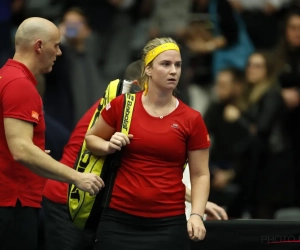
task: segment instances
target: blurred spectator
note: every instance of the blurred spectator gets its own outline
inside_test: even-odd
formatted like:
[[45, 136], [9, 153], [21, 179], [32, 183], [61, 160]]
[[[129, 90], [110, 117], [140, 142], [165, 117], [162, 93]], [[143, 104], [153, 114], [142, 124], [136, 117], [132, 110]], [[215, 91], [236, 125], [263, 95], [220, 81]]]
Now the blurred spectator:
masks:
[[11, 32], [12, 26], [11, 20], [12, 14], [12, 1], [10, 0], [3, 0], [1, 1], [0, 2], [0, 38], [1, 36], [0, 43], [0, 67], [1, 67], [6, 63], [7, 59], [13, 55], [13, 45]]
[[191, 79], [190, 81], [198, 85], [202, 86], [208, 84], [210, 85], [212, 80], [211, 64], [212, 54], [208, 53], [204, 50], [198, 52], [194, 51], [192, 46], [198, 44], [198, 46], [207, 42], [211, 41], [213, 38], [212, 26], [211, 24], [210, 17], [208, 14], [207, 1], [205, 0], [197, 1], [193, 0], [192, 3], [189, 23], [187, 29], [185, 37], [188, 47], [193, 50], [190, 53], [189, 70], [188, 74]]
[[[299, 178], [300, 174], [300, 159], [299, 155], [300, 149], [300, 97], [299, 93], [300, 87], [300, 10], [296, 8], [288, 12], [284, 24], [282, 38], [274, 54], [277, 63], [279, 75], [279, 81], [282, 88], [282, 95], [286, 105], [289, 108], [287, 117], [285, 121], [288, 133], [292, 143], [291, 151], [293, 151], [294, 159], [294, 174], [297, 186], [296, 191], [300, 186]], [[300, 206], [300, 199], [297, 192], [294, 197], [297, 197], [297, 205]]]
[[250, 37], [256, 49], [269, 49], [275, 46], [278, 39], [278, 32], [280, 20], [279, 18], [282, 11], [292, 0], [232, 0], [228, 0], [236, 11], [240, 12], [244, 20]]
[[139, 57], [140, 52], [143, 48], [144, 44], [148, 42], [149, 38], [149, 29], [151, 20], [151, 16], [152, 16], [155, 3], [155, 1], [153, 0], [139, 0], [137, 5], [134, 11], [135, 13], [134, 18], [135, 16], [134, 21], [136, 22], [132, 39], [131, 47], [133, 60], [137, 60]]
[[98, 48], [101, 56], [98, 62], [103, 70], [106, 81], [116, 78], [122, 78], [123, 72], [126, 67], [129, 63], [131, 59], [131, 52], [130, 47], [131, 47], [133, 31], [135, 26], [135, 22], [137, 17], [136, 11], [143, 1], [131, 0], [89, 0], [83, 1], [77, 0], [69, 0], [70, 4], [73, 6], [76, 4], [81, 7], [89, 18], [91, 27], [99, 36]]
[[218, 71], [227, 67], [236, 67], [244, 70], [248, 56], [253, 52], [253, 46], [248, 34], [245, 26], [240, 14], [233, 9], [227, 0], [194, 0], [197, 3], [208, 6], [208, 12], [213, 25], [213, 38], [207, 41], [191, 40], [187, 43], [189, 48], [196, 53], [213, 53], [212, 71], [214, 78]]
[[189, 22], [189, 12], [191, 4], [190, 0], [183, 1], [179, 0], [154, 0], [154, 11], [151, 18], [150, 29], [150, 38], [152, 39], [156, 37], [167, 36], [171, 36], [177, 39], [183, 38], [185, 34], [188, 22]]
[[12, 0], [11, 3], [11, 38], [13, 39], [18, 26], [22, 23], [25, 18], [26, 20], [26, 13], [25, 8], [26, 4], [26, 0]]
[[54, 0], [26, 0], [25, 3], [25, 7], [26, 17], [29, 17], [36, 16], [45, 18], [54, 22], [57, 22], [60, 17], [62, 14], [64, 5], [64, 1]]
[[[67, 144], [70, 134], [68, 130], [59, 122], [54, 119], [50, 116], [44, 111], [44, 116], [46, 128], [45, 133], [45, 149], [50, 151], [49, 155], [56, 160], [60, 160], [62, 156], [64, 146]], [[45, 250], [44, 241], [44, 214], [42, 208], [39, 212], [39, 223], [38, 246], [38, 250]], [[39, 75], [36, 79], [38, 83], [36, 87], [43, 100], [45, 89], [45, 79], [43, 75]]]
[[190, 106], [200, 112], [204, 115], [211, 100], [212, 67], [212, 54], [199, 51], [195, 51], [191, 46], [196, 44], [200, 45], [204, 43], [213, 39], [212, 28], [210, 17], [207, 13], [208, 9], [207, 0], [193, 0], [191, 5], [189, 22], [187, 26], [185, 37], [185, 41], [186, 45], [189, 50], [189, 56], [187, 64], [188, 67], [184, 70], [187, 79], [189, 96], [190, 96]]
[[224, 206], [228, 207], [237, 193], [238, 188], [239, 187], [232, 182], [235, 178], [238, 167], [239, 149], [242, 138], [246, 137], [248, 133], [246, 129], [237, 122], [227, 121], [224, 115], [224, 110], [227, 105], [234, 105], [240, 109], [238, 110], [245, 110], [246, 104], [243, 99], [243, 93], [245, 89], [244, 72], [238, 69], [233, 68], [229, 68], [220, 71], [217, 75], [214, 91], [218, 101], [212, 103], [209, 107], [204, 117], [212, 142], [212, 146], [210, 152], [210, 166], [212, 179], [211, 183], [210, 200]]
[[105, 89], [105, 83], [101, 76], [101, 72], [97, 64], [97, 40], [88, 24], [85, 13], [79, 8], [70, 8], [65, 14], [62, 21], [59, 26], [62, 36], [62, 40], [61, 49], [63, 53], [62, 57], [56, 62], [56, 66], [52, 72], [46, 76], [45, 107], [46, 112], [57, 120], [61, 121], [65, 127], [71, 131], [78, 120], [99, 97], [99, 93], [103, 93]]
[[[54, 119], [44, 111], [44, 115], [46, 128], [45, 135], [45, 148], [46, 150], [50, 150], [49, 155], [57, 161], [61, 159], [63, 151], [64, 146], [67, 144], [70, 134], [68, 130], [58, 121]], [[38, 83], [36, 87], [38, 91], [42, 98], [43, 99], [45, 91], [45, 79], [44, 75], [38, 75], [40, 76], [36, 77]]]
[[189, 95], [187, 90], [188, 86], [187, 78], [186, 74], [186, 70], [188, 66], [189, 56], [186, 46], [184, 38], [186, 34], [187, 26], [189, 19], [189, 13], [191, 5], [191, 0], [154, 0], [154, 10], [152, 15], [150, 19], [150, 23], [149, 38], [152, 39], [156, 37], [171, 37], [175, 39], [180, 45], [181, 55], [183, 63], [182, 66], [182, 73], [180, 81], [178, 85], [178, 97], [184, 102], [189, 105]]
[[300, 1], [298, 0], [292, 0], [290, 6], [292, 9], [294, 7], [299, 8], [300, 6]]
[[224, 112], [228, 114], [233, 113], [236, 115], [230, 116], [231, 121], [237, 121], [249, 131], [248, 146], [245, 151], [245, 156], [243, 164], [244, 171], [244, 191], [243, 195], [247, 201], [247, 205], [250, 206], [250, 211], [253, 218], [273, 218], [275, 211], [282, 207], [291, 205], [293, 201], [294, 196], [292, 191], [294, 187], [291, 180], [292, 174], [291, 164], [290, 145], [283, 122], [286, 114], [286, 109], [278, 87], [274, 78], [274, 67], [268, 54], [257, 52], [249, 57], [248, 64], [246, 70], [248, 108], [246, 112], [240, 112], [233, 106], [227, 106]]

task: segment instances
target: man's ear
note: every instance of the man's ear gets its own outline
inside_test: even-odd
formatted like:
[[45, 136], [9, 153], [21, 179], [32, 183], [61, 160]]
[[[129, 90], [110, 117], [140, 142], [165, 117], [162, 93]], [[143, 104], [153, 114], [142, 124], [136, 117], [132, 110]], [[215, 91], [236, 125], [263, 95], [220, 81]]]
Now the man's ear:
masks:
[[43, 40], [40, 39], [36, 40], [34, 46], [35, 50], [39, 52], [40, 53], [41, 53], [42, 47], [42, 41]]

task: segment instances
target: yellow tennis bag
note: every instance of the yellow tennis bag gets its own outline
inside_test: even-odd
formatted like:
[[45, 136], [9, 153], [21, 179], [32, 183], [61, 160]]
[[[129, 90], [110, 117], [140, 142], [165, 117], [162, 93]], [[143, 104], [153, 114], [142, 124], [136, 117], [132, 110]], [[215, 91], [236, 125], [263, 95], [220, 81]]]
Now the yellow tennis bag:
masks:
[[[96, 156], [87, 150], [85, 141], [84, 140], [75, 165], [75, 169], [80, 172], [93, 173], [101, 177], [105, 183], [105, 187], [96, 196], [90, 196], [88, 193], [78, 189], [75, 185], [71, 184], [69, 185], [68, 196], [68, 201], [67, 203], [69, 214], [75, 226], [81, 229], [87, 229], [96, 230], [101, 216], [102, 210], [104, 207], [108, 206], [116, 174], [119, 166], [120, 166], [121, 152], [119, 151], [113, 154], [105, 156]], [[90, 129], [96, 122], [101, 112], [109, 102], [122, 93], [123, 85], [123, 81], [117, 79], [109, 84], [102, 99], [100, 100], [99, 105], [94, 114], [90, 122], [88, 129]], [[121, 132], [128, 135], [133, 111], [135, 102], [135, 94], [125, 93], [123, 115], [121, 127]]]

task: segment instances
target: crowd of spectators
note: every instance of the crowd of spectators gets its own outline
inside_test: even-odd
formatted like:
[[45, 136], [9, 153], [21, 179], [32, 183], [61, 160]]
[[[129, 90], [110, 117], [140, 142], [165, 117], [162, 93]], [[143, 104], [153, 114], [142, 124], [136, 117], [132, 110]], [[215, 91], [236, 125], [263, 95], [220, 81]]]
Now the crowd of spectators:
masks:
[[56, 62], [52, 72], [38, 79], [40, 92], [43, 99], [47, 126], [46, 135], [46, 144], [53, 157], [59, 160], [64, 146], [76, 123], [103, 93], [109, 81], [121, 78], [127, 65], [138, 58], [143, 45], [153, 37], [172, 36], [180, 44], [183, 63], [183, 70], [177, 94], [181, 100], [202, 113], [210, 134], [212, 142], [210, 158], [211, 184], [210, 200], [226, 207], [229, 217], [240, 218], [247, 212], [253, 218], [274, 218], [276, 210], [287, 207], [300, 207], [300, 200], [297, 191], [300, 185], [300, 92], [300, 1], [286, 0], [114, 0], [59, 1], [55, 0], [2, 0], [0, 4], [0, 67], [14, 54], [13, 39], [16, 27], [26, 18], [34, 16], [44, 17], [56, 23], [60, 30], [62, 39], [61, 45], [62, 55]]

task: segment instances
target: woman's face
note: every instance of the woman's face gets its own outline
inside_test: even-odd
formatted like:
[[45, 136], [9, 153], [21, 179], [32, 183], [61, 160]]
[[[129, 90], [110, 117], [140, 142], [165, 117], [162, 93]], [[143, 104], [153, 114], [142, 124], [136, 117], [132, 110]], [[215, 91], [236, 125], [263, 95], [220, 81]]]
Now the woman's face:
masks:
[[294, 15], [289, 18], [287, 22], [286, 33], [286, 37], [288, 44], [292, 46], [293, 47], [300, 47], [300, 16], [296, 15]]
[[153, 61], [152, 66], [147, 69], [147, 74], [150, 78], [151, 84], [162, 91], [174, 90], [176, 87], [180, 78], [181, 72], [181, 56], [179, 51], [173, 50], [167, 50], [158, 55]]
[[230, 99], [232, 96], [233, 95], [234, 83], [232, 74], [230, 72], [222, 71], [217, 74], [217, 75], [215, 87], [215, 93], [219, 101], [226, 101]]
[[251, 84], [256, 84], [260, 82], [266, 78], [267, 77], [267, 73], [266, 64], [265, 60], [263, 56], [259, 54], [254, 54], [250, 56], [248, 60], [248, 64], [246, 68], [246, 77], [247, 81]]

